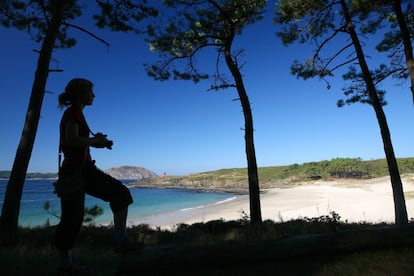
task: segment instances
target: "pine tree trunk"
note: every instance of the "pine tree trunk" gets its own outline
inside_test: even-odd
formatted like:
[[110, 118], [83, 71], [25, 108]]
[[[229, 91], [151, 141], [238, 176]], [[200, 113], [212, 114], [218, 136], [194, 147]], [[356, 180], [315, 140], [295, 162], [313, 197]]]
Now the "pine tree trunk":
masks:
[[251, 220], [253, 224], [260, 224], [262, 221], [260, 201], [260, 194], [258, 174], [256, 157], [254, 143], [254, 134], [252, 114], [249, 101], [245, 90], [243, 85], [240, 89], [238, 85], [239, 96], [241, 101], [243, 112], [245, 119], [245, 144], [248, 167], [249, 196], [250, 202], [250, 210]]
[[372, 105], [375, 111], [381, 133], [385, 153], [392, 185], [394, 202], [395, 212], [395, 222], [399, 225], [403, 225], [408, 223], [408, 218], [402, 184], [397, 162], [391, 141], [391, 137], [387, 122], [386, 117], [376, 91], [376, 89], [367, 65], [360, 42], [353, 26], [347, 5], [344, 0], [340, 0], [341, 4], [347, 24], [348, 28], [347, 30], [351, 37], [364, 78]]
[[6, 190], [0, 221], [0, 245], [11, 245], [15, 244], [17, 231], [21, 199], [28, 166], [30, 159], [37, 131], [44, 94], [49, 71], [49, 66], [56, 39], [59, 32], [59, 28], [62, 22], [64, 7], [64, 0], [55, 0], [54, 5], [55, 9], [48, 27], [42, 46], [39, 57], [30, 99], [27, 111], [23, 130], [16, 154], [11, 173]]
[[247, 160], [249, 193], [250, 209], [250, 218], [252, 224], [261, 224], [262, 220], [260, 200], [260, 193], [258, 173], [254, 141], [254, 136], [253, 119], [249, 100], [246, 92], [241, 74], [231, 57], [230, 50], [230, 43], [225, 52], [225, 56], [226, 62], [235, 80], [237, 90], [241, 103], [245, 121], [245, 148]]
[[401, 33], [401, 38], [404, 46], [404, 50], [406, 61], [407, 67], [409, 72], [410, 78], [411, 87], [410, 87], [412, 95], [413, 101], [414, 104], [414, 62], [413, 51], [411, 43], [410, 33], [401, 7], [401, 1], [399, 0], [395, 0], [393, 4], [393, 8], [397, 18]]

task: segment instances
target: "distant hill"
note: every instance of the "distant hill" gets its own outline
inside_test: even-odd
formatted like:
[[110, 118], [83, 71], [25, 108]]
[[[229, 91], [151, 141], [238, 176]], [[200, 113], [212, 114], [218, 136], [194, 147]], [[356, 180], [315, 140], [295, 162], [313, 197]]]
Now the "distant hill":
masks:
[[138, 180], [151, 178], [158, 177], [156, 176], [158, 175], [153, 172], [142, 167], [130, 166], [120, 166], [122, 167], [111, 168], [104, 171], [106, 173], [117, 179], [134, 179]]
[[[134, 179], [138, 180], [152, 178], [157, 176], [157, 174], [142, 167], [130, 166], [123, 166], [115, 168], [111, 168], [104, 171], [106, 173], [117, 179]], [[57, 178], [57, 173], [27, 173], [26, 178], [29, 179], [53, 179]], [[7, 179], [10, 177], [11, 171], [0, 171], [0, 179]]]
[[[29, 179], [56, 179], [57, 177], [57, 173], [27, 173], [26, 178]], [[0, 171], [0, 179], [7, 179], [10, 177], [11, 171]]]

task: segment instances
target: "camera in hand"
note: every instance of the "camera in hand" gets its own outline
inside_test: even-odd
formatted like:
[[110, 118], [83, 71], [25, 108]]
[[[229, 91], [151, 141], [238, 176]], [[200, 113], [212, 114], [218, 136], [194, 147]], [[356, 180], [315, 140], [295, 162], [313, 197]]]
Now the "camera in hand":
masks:
[[108, 135], [99, 132], [93, 135], [96, 137], [98, 137], [104, 140], [104, 142], [101, 146], [108, 149], [112, 149], [113, 143], [113, 141], [106, 138], [107, 136]]
[[111, 140], [107, 140], [104, 147], [108, 149], [112, 149], [113, 143], [113, 141]]

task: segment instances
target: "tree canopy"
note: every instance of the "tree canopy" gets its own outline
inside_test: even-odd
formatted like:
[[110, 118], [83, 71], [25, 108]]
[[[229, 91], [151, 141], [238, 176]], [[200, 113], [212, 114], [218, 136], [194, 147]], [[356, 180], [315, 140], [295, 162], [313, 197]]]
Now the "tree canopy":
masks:
[[[297, 42], [303, 44], [311, 42], [315, 45], [314, 53], [304, 62], [296, 60], [291, 68], [291, 72], [299, 78], [307, 79], [317, 77], [326, 82], [328, 90], [332, 87], [327, 77], [333, 77], [337, 72], [341, 73], [343, 78], [348, 83], [342, 88], [345, 98], [338, 101], [338, 107], [358, 102], [372, 104], [371, 100], [367, 92], [364, 76], [358, 65], [357, 57], [352, 44], [348, 37], [349, 23], [345, 20], [342, 9], [337, 1], [320, 0], [316, 1], [304, 1], [296, 0], [290, 1], [280, 0], [275, 13], [275, 23], [284, 25], [277, 34], [286, 46]], [[380, 31], [385, 30], [384, 38], [376, 47], [372, 47], [365, 56], [368, 59], [375, 59], [371, 53], [388, 51], [389, 62], [379, 64], [376, 69], [369, 71], [376, 86], [390, 76], [396, 79], [407, 79], [409, 75], [409, 69], [404, 59], [404, 47], [400, 27], [397, 23], [397, 19], [394, 6], [394, 1], [385, 0], [377, 1], [353, 1], [347, 1], [353, 19], [352, 27], [359, 35], [365, 46], [365, 52], [370, 45], [369, 40], [375, 36], [381, 35]], [[404, 14], [411, 34], [413, 33], [413, 7], [407, 0], [405, 4]], [[384, 98], [385, 91], [377, 88], [377, 94], [383, 106], [387, 103]]]
[[[15, 28], [28, 32], [33, 40], [40, 43], [44, 40], [46, 33], [48, 27], [57, 3], [56, 1], [33, 0], [29, 2], [25, 1], [2, 1], [0, 8], [0, 24], [8, 28]], [[72, 26], [68, 22], [82, 15], [82, 7], [74, 0], [64, 1], [64, 11], [62, 21], [59, 29], [59, 33], [56, 39], [55, 48], [69, 48], [76, 45], [76, 41], [74, 38], [68, 37], [67, 30]]]
[[[159, 53], [161, 58], [157, 64], [146, 64], [148, 75], [158, 80], [166, 80], [172, 78], [176, 80], [191, 80], [197, 83], [201, 80], [209, 78], [213, 79], [211, 90], [236, 86], [225, 75], [220, 67], [225, 64], [224, 55], [226, 48], [231, 49], [234, 36], [240, 35], [245, 27], [263, 18], [263, 9], [266, 1], [251, 0], [247, 1], [210, 1], [195, 0], [191, 1], [166, 1], [166, 5], [170, 10], [170, 17], [164, 18], [165, 22], [150, 25], [147, 32], [148, 36], [146, 40], [149, 44], [152, 52]], [[197, 55], [201, 53], [204, 48], [216, 48], [215, 72], [210, 73], [197, 66]], [[239, 68], [243, 67], [243, 61], [239, 59], [243, 50], [235, 50], [230, 54]]]
[[[402, 183], [388, 125], [384, 111], [382, 107], [385, 103], [384, 98], [385, 91], [376, 88], [382, 77], [381, 71], [387, 66], [382, 65], [374, 71], [370, 70], [367, 60], [369, 56], [365, 52], [361, 38], [367, 33], [367, 29], [375, 30], [377, 20], [368, 18], [364, 20], [366, 12], [361, 12], [359, 2], [342, 0], [323, 0], [311, 2], [300, 0], [291, 1], [285, 0], [280, 0], [280, 9], [276, 11], [276, 22], [283, 24], [288, 27], [277, 34], [288, 44], [298, 40], [301, 44], [310, 40], [315, 46], [314, 54], [309, 59], [302, 63], [296, 61], [292, 67], [292, 73], [304, 79], [315, 77], [325, 80], [341, 67], [348, 66], [348, 72], [343, 75], [344, 80], [348, 81], [346, 86], [343, 90], [347, 99], [338, 101], [338, 106], [358, 102], [370, 104], [373, 108], [379, 125], [393, 190], [396, 224], [408, 224], [408, 219]], [[344, 44], [334, 44], [341, 46], [333, 51], [326, 51], [327, 46], [342, 34], [346, 35], [343, 39]], [[371, 4], [367, 1], [367, 6], [361, 6], [372, 8]]]
[[[244, 64], [240, 57], [243, 50], [233, 50], [234, 38], [242, 33], [244, 28], [262, 18], [266, 1], [260, 0], [247, 0], [233, 1], [225, 0], [217, 1], [211, 0], [175, 1], [171, 0], [165, 2], [171, 13], [166, 24], [154, 24], [149, 26], [147, 42], [150, 44], [151, 50], [159, 54], [160, 59], [157, 63], [145, 65], [149, 76], [159, 80], [177, 79], [186, 80], [191, 80], [196, 83], [204, 79], [213, 78], [211, 89], [215, 90], [232, 87], [236, 88], [242, 108], [244, 117], [245, 148], [247, 160], [251, 223], [256, 224], [262, 222], [260, 202], [260, 194], [253, 130], [253, 117], [243, 78], [240, 71]], [[212, 75], [206, 73], [196, 65], [196, 57], [199, 53], [208, 48], [212, 48], [216, 51], [215, 62], [215, 69]], [[222, 70], [222, 66], [226, 66], [231, 75], [231, 79]]]

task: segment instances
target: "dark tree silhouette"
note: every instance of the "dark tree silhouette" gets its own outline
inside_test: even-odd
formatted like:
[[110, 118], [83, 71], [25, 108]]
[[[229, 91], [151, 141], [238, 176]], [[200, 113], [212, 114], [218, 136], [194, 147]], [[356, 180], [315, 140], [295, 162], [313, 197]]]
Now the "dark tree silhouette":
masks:
[[[232, 87], [236, 88], [244, 115], [245, 147], [247, 162], [250, 208], [250, 219], [253, 224], [258, 224], [262, 222], [260, 202], [260, 194], [254, 138], [253, 118], [250, 103], [240, 70], [244, 63], [240, 61], [241, 50], [232, 50], [234, 38], [241, 33], [244, 27], [255, 22], [260, 19], [266, 1], [242, 0], [238, 1], [185, 1], [170, 1], [169, 7], [174, 8], [175, 14], [175, 21], [170, 21], [167, 26], [151, 25], [148, 40], [153, 50], [164, 57], [159, 63], [145, 66], [150, 76], [160, 80], [169, 79], [172, 74], [175, 79], [190, 79], [196, 82], [209, 76], [199, 72], [194, 63], [196, 55], [207, 47], [217, 49], [216, 69], [221, 63], [223, 58], [235, 82], [228, 82], [218, 70], [214, 76], [215, 84], [210, 88], [215, 90]], [[182, 71], [172, 67], [173, 62], [185, 60], [188, 62]]]
[[[407, 213], [402, 184], [385, 114], [382, 107], [385, 103], [383, 96], [385, 92], [377, 89], [375, 85], [375, 79], [379, 76], [378, 71], [372, 73], [369, 69], [359, 36], [357, 32], [357, 27], [366, 28], [365, 21], [352, 20], [360, 11], [355, 6], [349, 5], [343, 0], [326, 0], [316, 1], [294, 0], [281, 0], [276, 15], [275, 22], [288, 27], [277, 33], [286, 45], [298, 41], [302, 43], [309, 41], [315, 42], [316, 48], [314, 55], [303, 63], [296, 61], [292, 67], [293, 74], [305, 79], [317, 77], [325, 80], [337, 70], [345, 66], [349, 66], [349, 71], [343, 75], [345, 80], [349, 80], [351, 84], [344, 89], [344, 94], [349, 97], [346, 101], [342, 100], [338, 102], [339, 107], [350, 103], [358, 102], [370, 104], [374, 108], [381, 134], [393, 191], [395, 212], [395, 222], [400, 225], [408, 223]], [[323, 50], [341, 34], [345, 34], [347, 43], [341, 44], [341, 48], [327, 58], [323, 58]], [[360, 72], [354, 65], [358, 65]]]
[[6, 191], [0, 221], [0, 237], [1, 245], [12, 244], [16, 243], [16, 237], [22, 192], [29, 162], [36, 134], [47, 80], [49, 72], [49, 65], [55, 44], [64, 15], [64, 0], [58, 0], [54, 1], [50, 1], [48, 6], [41, 5], [37, 7], [46, 9], [51, 18], [47, 16], [44, 22], [45, 34], [40, 52], [31, 94], [23, 130], [16, 154]]
[[[409, 1], [389, 0], [381, 4], [380, 7], [373, 9], [373, 10], [379, 19], [383, 18], [389, 23], [390, 31], [386, 32], [382, 41], [377, 45], [376, 49], [380, 52], [388, 52], [391, 66], [383, 74], [383, 79], [389, 76], [398, 79], [404, 80], [408, 78], [410, 81], [410, 87], [413, 103], [414, 101], [414, 63], [412, 43], [411, 42], [414, 38], [414, 7]], [[382, 2], [378, 3], [374, 2], [376, 6]], [[401, 6], [405, 3], [405, 9]]]
[[[150, 45], [152, 51], [158, 53], [160, 58], [158, 63], [146, 64], [146, 68], [150, 77], [162, 81], [172, 78], [176, 80], [191, 80], [196, 83], [204, 79], [212, 78], [214, 82], [210, 89], [215, 90], [230, 88], [236, 88], [244, 115], [245, 149], [247, 160], [250, 203], [250, 217], [252, 223], [262, 223], [256, 156], [254, 144], [254, 137], [253, 118], [250, 103], [240, 70], [244, 64], [240, 59], [241, 50], [233, 50], [233, 42], [236, 36], [240, 34], [245, 26], [252, 24], [261, 19], [266, 2], [262, 0], [192, 0], [186, 1], [170, 0], [163, 2], [162, 10], [163, 16], [153, 23], [150, 23], [146, 32], [146, 40]], [[121, 31], [136, 31], [133, 20], [134, 16], [134, 8], [142, 9], [142, 6], [131, 7], [129, 1], [123, 1], [118, 5], [111, 5], [106, 8], [108, 12], [103, 17], [101, 22], [113, 29]], [[196, 57], [207, 51], [208, 47], [216, 50], [217, 54], [215, 59], [216, 71], [212, 76], [206, 73], [196, 66]], [[228, 81], [224, 74], [220, 72], [222, 64], [226, 65], [232, 76], [232, 81]], [[162, 9], [160, 4], [158, 10]]]
[[[0, 1], [0, 24], [5, 27], [11, 27], [23, 30], [27, 30], [35, 41], [41, 43], [41, 46], [30, 99], [27, 111], [21, 138], [17, 149], [11, 173], [6, 190], [0, 221], [0, 245], [11, 245], [15, 244], [22, 193], [28, 166], [33, 148], [39, 121], [45, 90], [47, 79], [50, 71], [49, 66], [54, 48], [68, 48], [72, 47], [76, 44], [76, 40], [67, 36], [67, 29], [73, 28], [85, 33], [108, 46], [108, 43], [86, 29], [76, 25], [71, 24], [68, 22], [80, 16], [82, 11], [82, 7], [77, 0], [33, 0], [31, 1]], [[150, 15], [149, 10], [144, 10], [136, 15], [142, 19]], [[101, 24], [100, 16], [96, 14], [97, 25]], [[101, 13], [105, 13], [105, 6], [99, 5], [101, 9]], [[116, 3], [119, 1], [113, 0], [112, 3]]]

